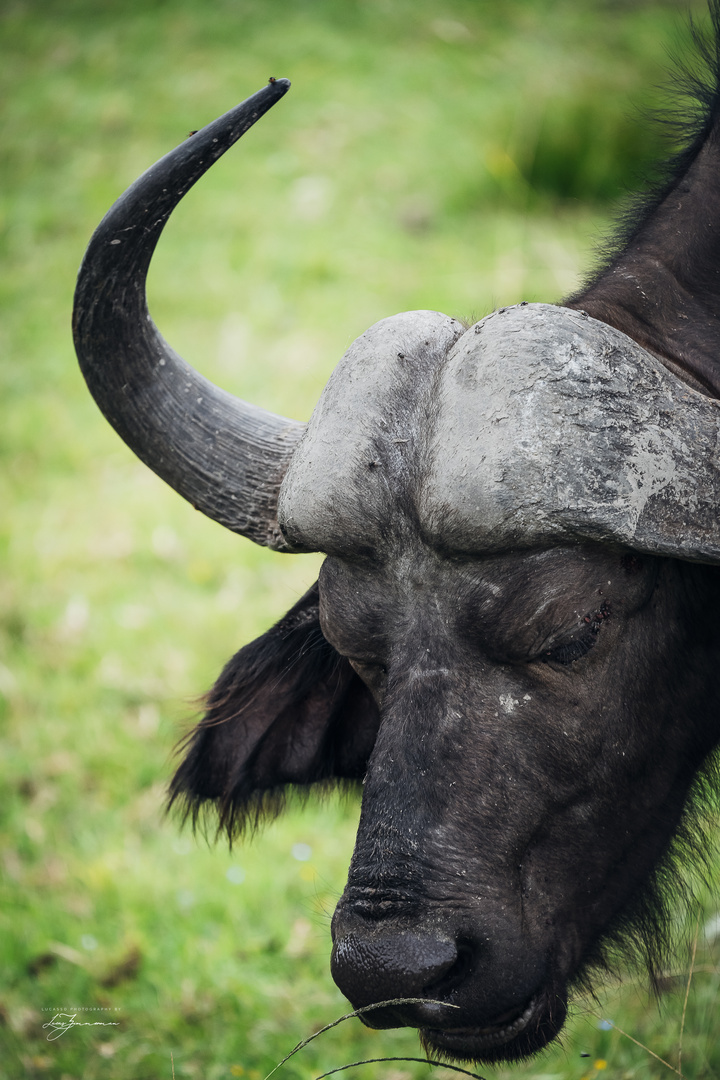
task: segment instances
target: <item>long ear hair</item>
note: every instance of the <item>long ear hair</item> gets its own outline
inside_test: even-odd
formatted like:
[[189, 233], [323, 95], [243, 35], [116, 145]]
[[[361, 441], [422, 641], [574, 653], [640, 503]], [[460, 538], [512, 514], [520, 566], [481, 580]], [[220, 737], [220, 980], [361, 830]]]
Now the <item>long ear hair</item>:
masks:
[[218, 830], [225, 830], [231, 840], [248, 825], [255, 828], [261, 816], [280, 812], [287, 784], [306, 788], [322, 781], [362, 779], [379, 727], [379, 713], [371, 694], [350, 666], [325, 639], [319, 626], [317, 583], [273, 628], [234, 655], [207, 696], [205, 716], [179, 747], [185, 755], [170, 784], [169, 807], [179, 803], [195, 825], [203, 811], [216, 809]]

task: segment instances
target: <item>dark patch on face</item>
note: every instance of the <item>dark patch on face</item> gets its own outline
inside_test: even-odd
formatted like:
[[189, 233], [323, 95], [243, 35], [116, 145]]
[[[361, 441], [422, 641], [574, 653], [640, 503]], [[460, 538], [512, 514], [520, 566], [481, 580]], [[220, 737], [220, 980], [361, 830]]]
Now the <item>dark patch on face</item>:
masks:
[[641, 556], [634, 552], [631, 552], [624, 555], [621, 559], [621, 565], [625, 573], [629, 576], [633, 576], [639, 573], [642, 569], [645, 561]]

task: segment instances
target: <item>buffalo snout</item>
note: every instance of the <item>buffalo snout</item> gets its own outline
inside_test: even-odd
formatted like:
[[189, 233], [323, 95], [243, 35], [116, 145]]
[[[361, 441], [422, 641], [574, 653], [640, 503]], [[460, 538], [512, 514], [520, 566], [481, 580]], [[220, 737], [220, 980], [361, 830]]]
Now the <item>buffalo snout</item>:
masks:
[[358, 916], [341, 902], [334, 919], [331, 969], [334, 980], [356, 1009], [368, 1009], [360, 1017], [371, 1028], [418, 1027], [426, 1049], [470, 1060], [500, 1060], [510, 1055], [519, 1057], [542, 1047], [560, 1029], [566, 1013], [565, 994], [550, 991], [546, 959], [516, 939], [514, 965], [504, 942], [501, 947], [489, 937], [470, 936], [450, 918], [416, 919], [404, 926], [395, 919], [370, 920]]

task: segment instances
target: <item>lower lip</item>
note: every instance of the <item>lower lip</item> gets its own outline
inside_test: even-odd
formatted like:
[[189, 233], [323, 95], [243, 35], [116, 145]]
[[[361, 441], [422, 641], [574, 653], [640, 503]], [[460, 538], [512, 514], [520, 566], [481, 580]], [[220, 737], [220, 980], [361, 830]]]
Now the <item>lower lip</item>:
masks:
[[510, 1023], [498, 1024], [472, 1028], [440, 1029], [426, 1029], [424, 1033], [436, 1043], [445, 1043], [448, 1049], [452, 1049], [451, 1044], [456, 1042], [464, 1044], [460, 1049], [468, 1048], [473, 1054], [503, 1046], [511, 1042], [526, 1029], [536, 1011], [538, 1001], [537, 997], [533, 997], [520, 1015]]

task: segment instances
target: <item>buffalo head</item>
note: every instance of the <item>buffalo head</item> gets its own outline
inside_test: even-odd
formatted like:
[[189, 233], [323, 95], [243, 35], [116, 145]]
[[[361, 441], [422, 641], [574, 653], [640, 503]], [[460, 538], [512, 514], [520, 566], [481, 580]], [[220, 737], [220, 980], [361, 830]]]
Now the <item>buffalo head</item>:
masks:
[[720, 530], [717, 525], [720, 403], [716, 400], [718, 289], [707, 268], [720, 261], [715, 235], [696, 224], [720, 200], [719, 153], [710, 125], [616, 255], [584, 291], [561, 307], [530, 303], [502, 309], [469, 327], [436, 312], [413, 311], [378, 322], [352, 345], [329, 381], [308, 426], [265, 413], [214, 388], [170, 350], [146, 313], [145, 277], [155, 243], [171, 211], [191, 184], [290, 87], [277, 80], [170, 153], [136, 182], [106, 216], [88, 247], [76, 294], [75, 340], [83, 372], [101, 410], [138, 455], [194, 505], [228, 528], [279, 551], [326, 553], [319, 581], [280, 623], [231, 659], [208, 698], [207, 714], [190, 739], [171, 791], [195, 815], [209, 803], [230, 833], [277, 805], [285, 785], [362, 779], [362, 812], [348, 882], [333, 919], [332, 975], [356, 1007], [399, 998], [421, 999], [365, 1014], [373, 1027], [415, 1026], [428, 1048], [458, 1059], [493, 1061], [522, 1057], [543, 1047], [563, 1026], [569, 987], [602, 957], [603, 943], [635, 920], [649, 926], [660, 902], [655, 885], [694, 784], [720, 734], [716, 704], [720, 687]]

